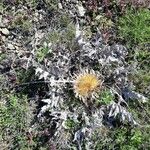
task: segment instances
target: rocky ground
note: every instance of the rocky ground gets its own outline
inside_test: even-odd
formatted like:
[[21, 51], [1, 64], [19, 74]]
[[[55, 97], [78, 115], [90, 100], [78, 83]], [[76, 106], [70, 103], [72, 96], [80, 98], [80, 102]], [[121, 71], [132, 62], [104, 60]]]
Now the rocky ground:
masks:
[[[134, 150], [149, 149], [150, 113], [149, 105], [150, 93], [150, 51], [149, 47], [150, 29], [150, 0], [139, 1], [107, 0], [59, 0], [1, 0], [0, 5], [0, 88], [1, 97], [0, 106], [0, 149], [5, 150], [53, 150], [57, 149], [68, 150], [72, 149], [103, 150]], [[84, 81], [87, 83], [80, 89], [77, 83], [85, 74], [85, 80], [87, 74], [92, 74], [100, 84], [98, 92], [93, 88], [90, 92], [86, 85], [91, 81]], [[87, 90], [88, 97], [85, 98], [81, 91]], [[93, 79], [90, 84], [94, 85]], [[96, 94], [96, 97], [92, 96]]]

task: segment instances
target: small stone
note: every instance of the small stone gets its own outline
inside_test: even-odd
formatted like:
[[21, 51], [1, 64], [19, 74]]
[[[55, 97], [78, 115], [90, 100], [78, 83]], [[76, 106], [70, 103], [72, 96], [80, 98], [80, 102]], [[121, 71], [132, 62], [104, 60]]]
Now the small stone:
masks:
[[7, 48], [11, 50], [14, 50], [15, 48], [12, 44], [8, 43]]
[[19, 47], [17, 46], [14, 47], [16, 48], [14, 49], [19, 50]]
[[9, 31], [7, 28], [2, 28], [4, 29], [1, 29], [2, 34], [7, 35], [9, 35], [10, 32]]
[[4, 43], [6, 39], [6, 38], [7, 37], [3, 36], [1, 38]]
[[62, 4], [60, 3], [58, 3], [58, 7], [59, 9], [63, 9]]
[[49, 46], [48, 45], [47, 42], [44, 42], [43, 45], [45, 47]]
[[37, 12], [35, 12], [35, 16], [38, 17], [39, 13]]
[[49, 49], [52, 45], [52, 43], [48, 43], [48, 47]]
[[78, 4], [78, 8], [79, 14], [82, 18], [83, 17], [86, 11], [82, 5], [79, 6]]

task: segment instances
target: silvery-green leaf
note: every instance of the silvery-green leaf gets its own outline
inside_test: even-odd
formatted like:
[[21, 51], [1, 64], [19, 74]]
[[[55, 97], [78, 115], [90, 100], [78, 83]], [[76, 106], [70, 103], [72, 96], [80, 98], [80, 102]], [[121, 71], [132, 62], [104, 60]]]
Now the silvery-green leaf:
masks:
[[49, 99], [42, 99], [42, 101], [48, 104], [52, 103], [51, 102], [51, 100]]
[[76, 132], [75, 133], [73, 141], [75, 142], [76, 141], [78, 145], [78, 149], [81, 150], [82, 150], [81, 145], [84, 138], [84, 132], [83, 134], [82, 129], [81, 129]]
[[45, 106], [41, 107], [40, 114], [39, 112], [38, 117], [41, 117], [42, 114], [48, 110], [50, 106], [48, 105], [43, 105]]
[[125, 120], [125, 115], [123, 114], [121, 114], [122, 121], [124, 122]]
[[112, 116], [116, 117], [117, 115], [117, 114], [121, 113], [119, 111], [119, 106], [116, 105], [116, 107], [112, 115]]
[[106, 61], [106, 63], [114, 62], [118, 62], [118, 59], [114, 57], [110, 56], [109, 55]]
[[132, 91], [126, 87], [126, 88], [123, 89], [122, 92], [126, 100], [133, 99], [133, 100], [136, 99], [142, 101], [143, 103], [147, 102], [148, 98], [144, 97], [143, 95], [138, 93], [134, 91]]
[[76, 26], [76, 32], [75, 37], [78, 38], [81, 36], [81, 32], [79, 27], [79, 23], [77, 23]]
[[108, 116], [111, 117], [114, 111], [115, 107], [115, 103], [113, 103], [110, 107], [110, 111]]
[[103, 114], [104, 113], [100, 110], [96, 111], [92, 116], [92, 120], [93, 124], [92, 128], [96, 128], [102, 126]]

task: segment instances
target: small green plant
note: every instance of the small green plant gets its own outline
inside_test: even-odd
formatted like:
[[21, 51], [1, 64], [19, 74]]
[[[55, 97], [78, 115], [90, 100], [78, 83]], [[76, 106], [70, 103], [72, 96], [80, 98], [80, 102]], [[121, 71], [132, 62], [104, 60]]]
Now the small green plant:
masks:
[[19, 68], [16, 69], [17, 75], [17, 82], [19, 83], [30, 82], [30, 81], [35, 79], [34, 74], [35, 72], [33, 68], [28, 68], [28, 70], [22, 69], [17, 69]]
[[137, 45], [143, 45], [149, 43], [150, 37], [149, 38], [150, 32], [150, 11], [147, 9], [141, 9], [136, 11], [129, 9], [128, 9], [125, 15], [119, 18], [118, 24], [119, 28], [119, 33], [120, 37], [124, 39], [127, 43], [129, 47]]
[[0, 62], [6, 58], [6, 54], [2, 53], [0, 55]]
[[48, 46], [47, 45], [45, 46], [44, 44], [44, 46], [38, 49], [36, 55], [37, 58], [39, 62], [42, 62], [49, 52], [50, 50]]
[[99, 98], [96, 100], [96, 102], [97, 106], [98, 104], [102, 104], [106, 105], [111, 103], [113, 101], [114, 97], [112, 93], [107, 89], [103, 90], [100, 94]]
[[72, 129], [76, 126], [76, 122], [75, 124], [74, 120], [70, 119], [67, 119], [65, 123], [65, 124], [68, 129]]

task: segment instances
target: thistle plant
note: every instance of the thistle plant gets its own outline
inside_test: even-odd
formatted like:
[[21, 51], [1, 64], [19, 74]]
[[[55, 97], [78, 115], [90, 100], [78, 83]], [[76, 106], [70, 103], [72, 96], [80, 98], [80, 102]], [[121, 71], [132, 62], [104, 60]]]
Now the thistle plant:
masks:
[[[121, 37], [128, 41], [129, 44], [143, 45], [147, 45], [149, 26], [148, 27], [149, 14], [148, 10], [141, 10], [139, 14], [132, 12], [121, 16], [115, 16], [117, 10], [120, 15], [117, 1], [110, 2], [105, 0], [105, 6], [101, 5], [103, 1], [92, 0], [82, 1], [37, 0], [34, 8], [23, 2], [19, 2], [16, 8], [16, 2], [9, 3], [5, 2], [4, 6], [8, 5], [2, 14], [2, 27], [0, 27], [0, 32], [6, 27], [10, 30], [10, 34], [6, 36], [2, 34], [2, 49], [0, 61], [1, 81], [2, 101], [1, 105], [3, 106], [2, 111], [4, 115], [0, 115], [2, 121], [4, 126], [9, 133], [15, 131], [11, 128], [17, 127], [17, 132], [24, 133], [23, 138], [28, 140], [24, 147], [19, 147], [19, 149], [29, 148], [30, 149], [76, 149], [97, 149], [122, 149], [118, 147], [109, 147], [116, 141], [118, 145], [127, 144], [126, 140], [120, 140], [120, 136], [111, 138], [110, 132], [104, 137], [103, 129], [113, 131], [119, 128], [128, 127], [141, 127], [140, 123], [145, 125], [149, 124], [147, 112], [144, 109], [147, 98], [138, 92], [142, 93], [149, 96], [148, 76], [143, 76], [144, 73], [149, 71], [148, 67], [149, 63], [147, 55], [141, 54], [132, 58], [134, 63], [129, 64], [128, 55], [130, 58], [130, 52], [124, 45], [116, 44], [114, 40], [108, 46], [106, 40], [111, 36], [113, 40], [115, 35], [116, 28], [111, 27], [105, 32], [104, 30], [109, 22], [106, 18], [103, 29], [98, 24], [104, 21], [98, 20], [105, 17], [105, 12], [108, 11], [107, 17], [111, 17], [115, 24], [118, 18], [120, 18], [118, 22], [119, 25], [118, 30]], [[30, 112], [24, 108], [24, 103], [21, 104], [22, 94], [28, 95], [25, 97], [26, 103], [35, 102], [32, 119], [29, 124], [22, 129], [22, 124], [17, 124], [17, 122], [21, 123], [25, 121], [22, 117], [28, 117], [25, 112]], [[12, 143], [10, 137], [7, 141], [11, 143], [9, 148], [13, 149], [17, 148], [23, 141], [18, 137], [13, 135], [14, 142]], [[140, 140], [141, 135], [138, 134], [129, 139], [127, 135], [127, 140], [133, 141], [125, 149], [132, 149], [130, 146], [135, 143], [141, 143]], [[139, 82], [139, 86], [145, 91], [141, 91], [134, 81], [140, 82], [143, 79], [148, 83], [144, 86]], [[139, 74], [138, 79], [134, 74], [141, 68], [146, 68], [142, 74]], [[11, 51], [7, 49], [10, 42], [14, 47]], [[142, 142], [140, 149], [147, 149]], [[98, 137], [102, 142], [97, 146]], [[10, 92], [14, 92], [12, 99], [7, 96], [13, 94]], [[95, 141], [92, 137], [96, 130]], [[107, 142], [109, 148], [105, 147]], [[13, 28], [14, 23], [18, 24]], [[30, 22], [33, 27], [31, 30]], [[134, 76], [130, 78], [129, 74]], [[20, 4], [24, 4], [23, 8]], [[16, 147], [12, 147], [13, 143]], [[18, 114], [19, 109], [21, 113]], [[18, 16], [23, 11], [20, 16]]]
[[[63, 135], [62, 137], [62, 131], [67, 130], [66, 125], [67, 120], [73, 120], [75, 125], [76, 124], [80, 125], [77, 128], [73, 127], [73, 132], [74, 140], [80, 149], [84, 138], [88, 141], [85, 143], [90, 145], [90, 133], [87, 137], [86, 131], [93, 133], [98, 128], [105, 124], [111, 127], [115, 127], [112, 122], [117, 122], [118, 119], [122, 124], [128, 123], [132, 125], [139, 125], [128, 108], [128, 100], [133, 99], [143, 100], [141, 101], [146, 103], [146, 98], [140, 94], [132, 91], [132, 82], [127, 78], [130, 71], [129, 65], [126, 61], [126, 57], [128, 54], [128, 50], [124, 46], [116, 44], [110, 46], [108, 45], [103, 45], [102, 40], [102, 36], [99, 30], [93, 35], [90, 40], [85, 37], [84, 31], [80, 29], [80, 26], [77, 22], [76, 27], [76, 34], [73, 40], [76, 44], [68, 50], [68, 44], [65, 48], [65, 44], [58, 40], [57, 44], [52, 42], [51, 49], [53, 49], [53, 54], [48, 57], [42, 57], [44, 65], [41, 62], [37, 63], [33, 63], [36, 69], [35, 74], [38, 79], [37, 83], [44, 82], [47, 84], [49, 89], [46, 95], [40, 102], [42, 106], [38, 115], [38, 119], [43, 122], [48, 120], [49, 124], [49, 130], [55, 130], [54, 134], [51, 138], [51, 140], [56, 141], [62, 149], [71, 149], [70, 144], [65, 144], [70, 142], [70, 137]], [[103, 94], [105, 89], [107, 89], [108, 93]], [[99, 99], [99, 103], [97, 106], [96, 103]], [[52, 127], [54, 123], [57, 127]], [[110, 92], [113, 96], [108, 95]], [[48, 113], [48, 117], [44, 115]]]

